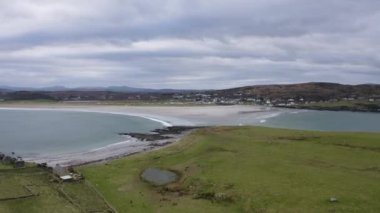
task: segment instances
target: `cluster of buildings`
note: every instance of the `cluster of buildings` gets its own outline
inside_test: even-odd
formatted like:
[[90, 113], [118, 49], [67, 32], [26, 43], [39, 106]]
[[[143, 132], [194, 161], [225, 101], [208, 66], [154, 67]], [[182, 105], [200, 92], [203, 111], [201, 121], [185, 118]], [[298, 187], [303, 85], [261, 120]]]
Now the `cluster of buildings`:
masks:
[[232, 95], [223, 95], [215, 93], [213, 94], [196, 93], [194, 94], [188, 94], [184, 95], [178, 94], [174, 94], [172, 97], [173, 100], [180, 101], [197, 104], [210, 104], [225, 105], [248, 104], [254, 104], [272, 106], [289, 106], [294, 105], [299, 102], [304, 102], [303, 98], [295, 100], [296, 99], [289, 99], [285, 100], [279, 99], [273, 99], [273, 100], [265, 98], [257, 97], [252, 97], [243, 95], [239, 93], [236, 93]]
[[84, 177], [80, 174], [76, 173], [71, 167], [63, 167], [58, 164], [53, 168], [53, 174], [57, 176], [58, 177], [60, 181], [65, 182], [78, 181], [84, 179]]
[[358, 101], [375, 102], [380, 101], [380, 96], [379, 98], [371, 97], [373, 98], [359, 97], [353, 97], [333, 98], [325, 100], [313, 99], [304, 97], [290, 98], [273, 98], [262, 96], [257, 96], [247, 95], [240, 93], [227, 94], [213, 93], [191, 93], [189, 94], [173, 94], [170, 99], [178, 102], [180, 101], [197, 104], [215, 104], [224, 105], [247, 104], [253, 104], [270, 106], [287, 107], [295, 106], [301, 104], [314, 104], [318, 102], [327, 102], [350, 101]]
[[13, 152], [11, 156], [9, 155], [5, 155], [7, 154], [0, 153], [0, 162], [7, 165], [12, 165], [16, 168], [21, 168], [25, 167], [25, 161], [20, 157], [14, 157], [14, 153]]
[[[58, 163], [54, 168], [48, 167], [47, 163], [42, 163], [37, 165], [37, 167], [43, 168], [48, 170], [54, 174], [60, 181], [65, 182], [74, 181], [78, 181], [84, 179], [82, 175], [77, 173], [70, 168], [66, 167], [61, 167]], [[18, 156], [17, 157], [13, 156], [16, 154], [12, 153], [11, 155], [7, 155], [3, 153], [0, 153], [0, 163], [6, 165], [13, 165], [14, 168], [24, 168], [25, 166], [25, 162], [22, 158]]]

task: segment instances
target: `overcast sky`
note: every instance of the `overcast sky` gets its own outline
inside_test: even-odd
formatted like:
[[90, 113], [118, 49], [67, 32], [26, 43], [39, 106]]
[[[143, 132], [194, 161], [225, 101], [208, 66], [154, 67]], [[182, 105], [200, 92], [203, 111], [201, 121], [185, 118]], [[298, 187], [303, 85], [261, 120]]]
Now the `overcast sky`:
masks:
[[0, 0], [0, 85], [41, 87], [45, 86], [62, 85], [70, 87], [124, 85], [149, 88], [224, 88], [244, 85], [322, 81], [356, 84], [365, 83], [380, 83], [380, 0], [186, 0], [62, 0], [58, 1], [46, 0]]

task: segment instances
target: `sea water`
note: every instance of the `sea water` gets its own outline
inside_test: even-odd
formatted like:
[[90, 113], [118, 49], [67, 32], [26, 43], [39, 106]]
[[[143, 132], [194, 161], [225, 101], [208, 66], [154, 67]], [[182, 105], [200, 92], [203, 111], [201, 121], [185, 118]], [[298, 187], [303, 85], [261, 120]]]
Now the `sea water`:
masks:
[[272, 127], [295, 129], [309, 130], [330, 131], [338, 131], [361, 132], [380, 132], [380, 113], [358, 112], [336, 111], [326, 111], [304, 110], [285, 110], [271, 116], [264, 117], [256, 121], [258, 125]]
[[6, 110], [2, 109], [0, 112], [0, 152], [7, 153], [15, 152], [17, 154], [24, 156], [32, 156], [40, 154], [56, 154], [86, 151], [126, 140], [126, 137], [118, 134], [120, 133], [133, 132], [146, 133], [154, 129], [163, 127], [163, 124], [159, 122], [140, 117], [123, 115], [101, 113], [87, 112], [82, 112], [47, 110]]
[[[82, 112], [51, 110], [26, 110], [0, 109], [0, 152], [10, 153], [14, 152], [25, 157], [31, 157], [43, 154], [47, 154], [51, 155], [80, 152], [98, 149], [128, 140], [125, 136], [122, 136], [117, 133], [133, 132], [146, 133], [154, 129], [163, 127], [165, 123], [141, 117], [105, 113], [89, 112]], [[380, 132], [380, 113], [341, 112], [303, 110], [273, 110], [268, 112], [250, 113], [239, 113], [233, 116], [227, 116], [222, 119], [214, 121], [211, 119], [198, 119], [197, 125], [256, 125], [270, 127], [295, 129], [329, 131], [379, 132]]]

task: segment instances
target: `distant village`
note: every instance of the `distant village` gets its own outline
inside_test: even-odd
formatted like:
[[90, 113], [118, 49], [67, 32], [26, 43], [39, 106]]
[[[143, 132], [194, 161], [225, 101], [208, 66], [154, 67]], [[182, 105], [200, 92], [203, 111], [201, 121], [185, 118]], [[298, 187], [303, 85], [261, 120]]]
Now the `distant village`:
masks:
[[[212, 94], [202, 93], [197, 93], [195, 94], [173, 94], [171, 98], [172, 101], [177, 101], [182, 102], [199, 104], [224, 105], [250, 104], [283, 107], [289, 106], [295, 106], [301, 104], [314, 104], [318, 102], [327, 102], [350, 101], [364, 101], [373, 102], [380, 101], [380, 97], [376, 98], [358, 97], [344, 97], [339, 99], [335, 98], [325, 100], [312, 100], [305, 98], [301, 97], [297, 98], [290, 98], [286, 99], [282, 98], [273, 98], [273, 99], [265, 97], [248, 96], [241, 93], [235, 93], [231, 95], [225, 96], [216, 93]], [[154, 99], [158, 99], [160, 97], [153, 97]]]
[[294, 108], [321, 105], [327, 103], [331, 104], [344, 102], [348, 105], [353, 105], [349, 103], [360, 104], [354, 108], [363, 111], [379, 111], [380, 107], [380, 85], [344, 85], [328, 83], [308, 83], [304, 84], [282, 85], [270, 85], [245, 87], [221, 90], [192, 90], [148, 91], [136, 92], [119, 91], [79, 90], [49, 91], [0, 91], [0, 102], [19, 100], [43, 100], [65, 102], [105, 102], [109, 101], [134, 102], [177, 104], [214, 105], [225, 105], [248, 104], [261, 105], [277, 107], [285, 107]]

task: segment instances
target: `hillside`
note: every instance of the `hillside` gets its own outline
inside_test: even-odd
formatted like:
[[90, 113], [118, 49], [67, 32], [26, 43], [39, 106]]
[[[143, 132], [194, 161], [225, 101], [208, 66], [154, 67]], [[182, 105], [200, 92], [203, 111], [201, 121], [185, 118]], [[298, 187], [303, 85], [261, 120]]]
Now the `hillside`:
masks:
[[240, 95], [245, 97], [249, 96], [250, 97], [252, 96], [257, 98], [272, 99], [291, 99], [289, 98], [297, 99], [302, 98], [306, 100], [310, 100], [314, 101], [323, 100], [337, 99], [348, 98], [380, 98], [380, 85], [376, 84], [350, 85], [345, 85], [333, 83], [304, 83], [300, 84], [276, 85], [266, 85], [250, 86], [228, 89], [215, 91], [220, 95], [227, 96], [233, 96]]

